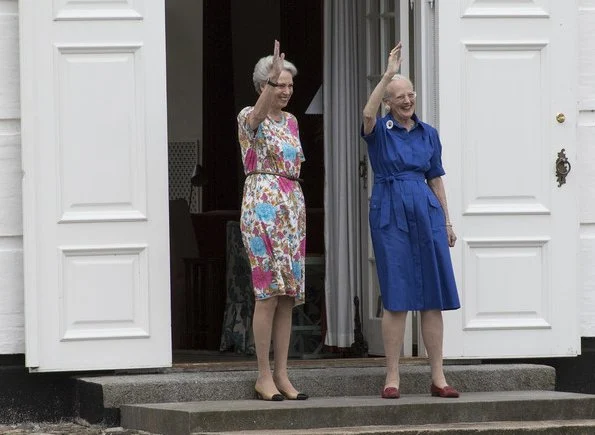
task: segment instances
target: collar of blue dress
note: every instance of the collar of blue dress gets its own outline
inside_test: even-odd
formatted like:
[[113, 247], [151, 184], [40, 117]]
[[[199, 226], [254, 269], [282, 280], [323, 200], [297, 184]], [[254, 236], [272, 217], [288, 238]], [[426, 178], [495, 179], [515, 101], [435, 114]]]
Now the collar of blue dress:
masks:
[[[398, 123], [390, 112], [382, 118], [382, 121], [388, 130], [392, 129], [405, 130], [405, 128]], [[423, 122], [422, 123], [414, 112], [411, 118], [414, 122], [414, 126], [412, 127], [410, 131], [414, 130], [415, 128], [420, 127], [425, 130], [425, 126]]]

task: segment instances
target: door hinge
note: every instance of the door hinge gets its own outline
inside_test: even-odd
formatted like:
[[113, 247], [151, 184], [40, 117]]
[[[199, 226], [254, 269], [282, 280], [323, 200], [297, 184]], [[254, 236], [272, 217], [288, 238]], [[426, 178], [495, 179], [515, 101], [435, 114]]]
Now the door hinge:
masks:
[[415, 2], [415, 0], [409, 0], [409, 2], [410, 10], [414, 10]]
[[435, 0], [428, 0], [428, 3], [430, 7], [431, 8], [433, 9], [435, 5]]
[[367, 189], [368, 167], [367, 155], [364, 155], [363, 159], [359, 161], [359, 175], [361, 179], [362, 177], [363, 183], [364, 190], [365, 189]]

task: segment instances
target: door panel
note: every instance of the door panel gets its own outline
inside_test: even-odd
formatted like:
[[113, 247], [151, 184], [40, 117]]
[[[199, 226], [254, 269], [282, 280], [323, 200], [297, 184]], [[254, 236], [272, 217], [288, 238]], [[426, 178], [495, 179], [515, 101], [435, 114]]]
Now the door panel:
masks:
[[[555, 170], [557, 155], [563, 148], [572, 164], [576, 155], [576, 8], [563, 2], [543, 1], [510, 2], [461, 0], [437, 2], [439, 30], [439, 122], [450, 214], [460, 240], [452, 252], [463, 309], [445, 314], [445, 357], [523, 357], [576, 355], [580, 349], [576, 308], [577, 286], [578, 220], [576, 175], [571, 171], [565, 184], [558, 186]], [[564, 123], [557, 122], [557, 111], [567, 115]]]
[[164, 6], [161, 0], [82, 1], [64, 0], [45, 1], [20, 0], [23, 165], [26, 344], [26, 365], [34, 371], [85, 370], [169, 366], [171, 362], [168, 221]]

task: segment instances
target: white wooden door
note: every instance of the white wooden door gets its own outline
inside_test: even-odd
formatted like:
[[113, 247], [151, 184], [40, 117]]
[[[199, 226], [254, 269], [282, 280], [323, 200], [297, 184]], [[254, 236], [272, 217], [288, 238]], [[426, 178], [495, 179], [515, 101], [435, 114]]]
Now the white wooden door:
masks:
[[[409, 11], [412, 4], [407, 0], [366, 0], [365, 25], [366, 95], [370, 94], [380, 79], [386, 68], [389, 52], [400, 40], [404, 47], [400, 73], [409, 77], [410, 67], [410, 44]], [[371, 242], [370, 230], [368, 222], [369, 201], [372, 191], [374, 176], [367, 157], [367, 149], [362, 140], [362, 155], [366, 156], [362, 161], [362, 175], [365, 179], [364, 186], [366, 194], [362, 196], [362, 222], [366, 224], [362, 229], [362, 244], [365, 254], [363, 258], [364, 282], [362, 300], [362, 323], [364, 336], [368, 344], [368, 352], [372, 355], [384, 355], [381, 330], [382, 306], [373, 248]], [[406, 357], [412, 355], [412, 316], [408, 316], [403, 353]]]
[[164, 6], [163, 0], [20, 0], [22, 126], [26, 344], [26, 365], [33, 371], [87, 370], [170, 366], [171, 360], [169, 271]]
[[[577, 87], [577, 8], [574, 2], [540, 0], [516, 1], [443, 0], [437, 2], [439, 30], [439, 129], [442, 141], [446, 184], [452, 220], [459, 237], [458, 245], [452, 252], [463, 309], [445, 314], [445, 356], [479, 358], [559, 356], [575, 355], [581, 351], [577, 323], [577, 262], [578, 248], [577, 175], [571, 170], [565, 184], [558, 185], [554, 167], [558, 154], [563, 148], [571, 164], [576, 164]], [[565, 122], [557, 122], [557, 112], [565, 115]]]

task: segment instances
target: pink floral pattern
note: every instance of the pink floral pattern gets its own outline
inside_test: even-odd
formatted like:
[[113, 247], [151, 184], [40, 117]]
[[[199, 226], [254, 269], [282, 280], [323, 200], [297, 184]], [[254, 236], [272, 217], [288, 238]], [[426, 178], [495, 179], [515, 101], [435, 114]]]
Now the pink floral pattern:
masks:
[[297, 137], [298, 137], [298, 125], [296, 120], [294, 120], [296, 119], [292, 117], [287, 120], [287, 125], [289, 130], [291, 134]]
[[245, 164], [245, 168], [247, 172], [253, 171], [256, 169], [257, 161], [257, 157], [256, 152], [252, 149], [248, 149], [246, 153], [246, 156], [244, 160]]
[[[306, 220], [304, 198], [299, 182], [278, 176], [265, 174], [255, 174], [247, 176], [244, 187], [241, 218], [242, 239], [250, 260], [255, 298], [260, 300], [279, 295], [294, 296], [296, 305], [304, 303], [305, 294], [304, 287]], [[299, 138], [299, 130], [296, 118], [289, 113], [283, 112], [284, 118], [280, 123], [267, 118], [253, 132], [247, 123], [247, 117], [254, 107], [246, 107], [238, 114], [238, 133], [245, 173], [256, 171], [267, 171], [299, 177], [301, 163], [305, 160]]]
[[279, 188], [280, 188], [282, 192], [287, 194], [291, 192], [294, 188], [294, 181], [284, 178], [279, 178], [278, 183], [279, 181]]
[[272, 279], [272, 271], [266, 271], [260, 268], [261, 267], [257, 267], [252, 269], [252, 275], [253, 285], [258, 288], [267, 288], [270, 286]]

